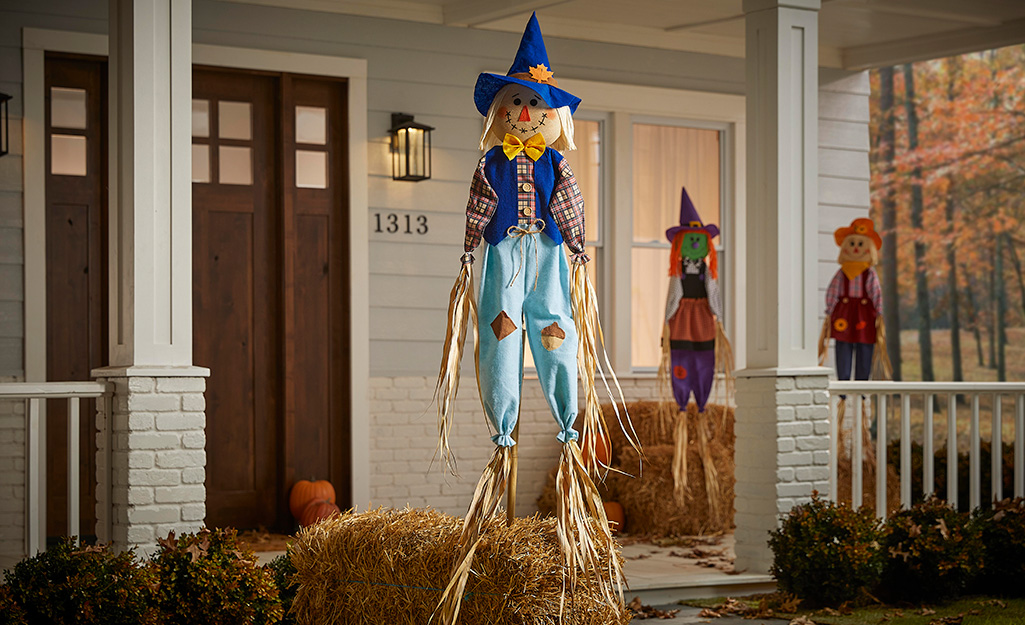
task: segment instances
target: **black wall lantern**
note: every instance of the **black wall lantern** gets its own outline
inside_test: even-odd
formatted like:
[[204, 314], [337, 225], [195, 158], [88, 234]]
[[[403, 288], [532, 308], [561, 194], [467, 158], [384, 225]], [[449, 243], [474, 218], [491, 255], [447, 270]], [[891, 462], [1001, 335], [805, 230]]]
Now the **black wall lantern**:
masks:
[[7, 94], [0, 92], [0, 156], [6, 155], [9, 151], [10, 132], [9, 125], [9, 118], [8, 101], [13, 97]]
[[393, 175], [393, 180], [421, 181], [431, 178], [431, 132], [435, 128], [415, 122], [413, 116], [399, 113], [392, 113], [392, 127], [390, 128]]

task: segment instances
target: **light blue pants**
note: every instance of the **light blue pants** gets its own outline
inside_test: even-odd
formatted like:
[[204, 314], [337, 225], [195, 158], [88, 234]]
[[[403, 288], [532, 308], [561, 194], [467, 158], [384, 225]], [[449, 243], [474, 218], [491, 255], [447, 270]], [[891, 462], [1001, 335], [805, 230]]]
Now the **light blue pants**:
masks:
[[560, 429], [557, 437], [562, 443], [574, 440], [579, 436], [572, 427], [577, 411], [577, 337], [570, 300], [571, 273], [561, 244], [556, 244], [545, 234], [539, 232], [518, 237], [507, 237], [494, 247], [484, 242], [483, 269], [480, 280], [479, 297], [481, 392], [489, 417], [497, 433], [491, 438], [497, 445], [507, 447], [516, 445], [511, 435], [517, 422], [522, 386], [523, 352], [523, 327], [530, 346], [543, 392]]

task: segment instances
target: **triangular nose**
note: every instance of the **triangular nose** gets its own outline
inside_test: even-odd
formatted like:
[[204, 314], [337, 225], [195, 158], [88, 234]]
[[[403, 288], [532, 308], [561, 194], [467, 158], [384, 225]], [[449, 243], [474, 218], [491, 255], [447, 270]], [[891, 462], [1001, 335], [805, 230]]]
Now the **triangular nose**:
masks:
[[523, 105], [518, 121], [523, 122], [530, 122], [530, 116], [527, 107]]

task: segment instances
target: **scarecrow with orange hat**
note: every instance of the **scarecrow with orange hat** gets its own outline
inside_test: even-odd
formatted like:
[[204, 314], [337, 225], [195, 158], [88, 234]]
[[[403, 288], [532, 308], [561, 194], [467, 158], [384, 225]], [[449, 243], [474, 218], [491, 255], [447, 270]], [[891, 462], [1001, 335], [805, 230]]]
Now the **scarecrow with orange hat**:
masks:
[[[665, 396], [669, 386], [680, 412], [685, 413], [692, 394], [699, 413], [699, 448], [703, 460], [710, 511], [716, 514], [718, 509], [716, 475], [709, 448], [705, 411], [717, 370], [725, 375], [727, 387], [732, 379], [732, 349], [722, 325], [723, 314], [718, 279], [717, 253], [711, 240], [720, 234], [717, 225], [704, 223], [684, 187], [681, 192], [680, 225], [667, 229], [666, 237], [672, 243], [669, 264], [670, 280], [665, 312], [665, 323], [662, 340], [663, 357], [659, 375], [661, 394]], [[686, 459], [688, 435], [686, 414], [676, 417], [673, 471], [676, 496], [682, 503], [687, 485]], [[666, 407], [673, 403], [663, 396], [661, 417], [665, 427], [675, 419]]]
[[[464, 339], [468, 329], [474, 337], [478, 383], [483, 411], [494, 431], [495, 451], [478, 484], [463, 526], [458, 557], [439, 607], [445, 624], [456, 621], [473, 556], [487, 519], [494, 515], [508, 484], [515, 478], [515, 449], [522, 381], [524, 339], [529, 343], [542, 389], [558, 427], [556, 438], [563, 444], [558, 475], [559, 507], [558, 532], [572, 588], [576, 573], [606, 571], [599, 583], [609, 602], [622, 602], [622, 572], [615, 556], [599, 563], [598, 546], [615, 552], [599, 493], [591, 477], [599, 473], [594, 450], [582, 456], [574, 423], [577, 417], [578, 363], [586, 399], [582, 428], [585, 441], [605, 440], [606, 425], [599, 407], [595, 374], [605, 377], [604, 361], [614, 386], [619, 387], [604, 355], [595, 294], [587, 276], [583, 200], [573, 173], [560, 151], [574, 149], [572, 115], [581, 100], [559, 87], [549, 62], [536, 15], [531, 16], [508, 74], [480, 73], [474, 91], [474, 105], [485, 119], [479, 148], [485, 152], [473, 176], [467, 210], [462, 268], [450, 295], [449, 322], [436, 393], [439, 409], [439, 451], [452, 469], [448, 440]], [[473, 251], [482, 248], [482, 269], [477, 302], [472, 295]]]
[[870, 218], [857, 218], [847, 227], [841, 227], [834, 232], [834, 240], [841, 249], [838, 260], [841, 267], [830, 282], [826, 296], [826, 318], [819, 346], [820, 363], [825, 362], [827, 337], [834, 338], [837, 375], [840, 380], [850, 380], [853, 367], [854, 380], [868, 380], [874, 368], [886, 377], [890, 376], [890, 367], [885, 348], [885, 336], [882, 321], [882, 301], [880, 284], [876, 273], [872, 267], [877, 263], [882, 240]]

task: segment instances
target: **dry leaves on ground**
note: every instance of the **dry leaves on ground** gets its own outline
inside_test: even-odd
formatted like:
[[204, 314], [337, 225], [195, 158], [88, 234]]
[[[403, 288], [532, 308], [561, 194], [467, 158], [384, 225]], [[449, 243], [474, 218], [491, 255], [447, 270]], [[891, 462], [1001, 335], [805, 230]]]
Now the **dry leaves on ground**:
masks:
[[647, 605], [642, 604], [639, 597], [634, 597], [627, 606], [637, 620], [654, 619], [672, 619], [679, 611], [678, 609], [672, 610], [663, 610]]

